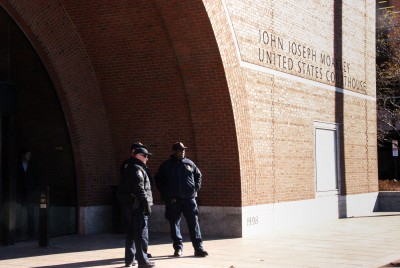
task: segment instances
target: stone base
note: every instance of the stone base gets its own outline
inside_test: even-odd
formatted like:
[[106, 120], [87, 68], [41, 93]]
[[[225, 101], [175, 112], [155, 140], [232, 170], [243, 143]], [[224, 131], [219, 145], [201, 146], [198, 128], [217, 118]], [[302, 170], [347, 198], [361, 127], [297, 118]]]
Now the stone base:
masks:
[[[199, 220], [201, 231], [203, 235], [212, 236], [235, 237], [241, 237], [241, 208], [229, 207], [212, 207], [202, 206], [198, 208], [200, 212]], [[152, 209], [153, 213], [149, 220], [149, 227], [152, 233], [153, 232], [169, 233], [169, 224], [164, 215], [165, 209], [165, 205], [155, 205]], [[188, 231], [187, 224], [182, 214], [181, 229], [182, 233], [187, 235]]]
[[377, 201], [378, 193], [369, 193], [349, 196], [330, 195], [317, 197], [314, 199], [291, 202], [261, 205], [248, 207], [243, 207], [243, 216], [242, 220], [243, 230], [242, 237], [257, 235], [274, 231], [287, 229], [302, 225], [319, 223], [340, 218], [371, 215], [374, 211]]
[[[400, 193], [393, 192], [383, 193], [374, 192], [370, 193], [346, 196], [335, 195], [319, 196], [313, 199], [308, 200], [251, 206], [241, 208], [237, 207], [216, 207], [200, 206], [200, 225], [203, 236], [236, 237], [246, 237], [290, 228], [301, 225], [312, 224], [340, 218], [372, 215], [373, 212], [382, 211], [400, 211]], [[80, 209], [80, 233], [85, 233], [108, 232], [112, 231], [112, 206], [97, 206], [95, 207], [86, 207]], [[155, 205], [152, 209], [153, 213], [149, 220], [149, 226], [150, 232], [154, 232], [169, 233], [169, 225], [164, 216], [164, 205]], [[188, 234], [186, 222], [182, 215], [181, 229], [184, 235]]]
[[93, 206], [91, 207], [81, 207], [79, 211], [79, 234], [87, 234], [105, 232], [110, 232], [112, 229], [112, 206]]

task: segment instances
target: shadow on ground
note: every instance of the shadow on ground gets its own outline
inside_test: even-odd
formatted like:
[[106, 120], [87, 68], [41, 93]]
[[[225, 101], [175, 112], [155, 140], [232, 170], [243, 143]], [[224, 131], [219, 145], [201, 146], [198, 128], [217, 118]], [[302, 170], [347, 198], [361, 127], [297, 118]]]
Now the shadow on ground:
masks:
[[378, 267], [380, 268], [389, 267], [400, 267], [400, 260], [399, 260], [392, 262], [383, 266]]
[[[21, 242], [11, 246], [4, 247], [0, 247], [0, 260], [20, 258], [36, 256], [41, 256], [53, 254], [69, 253], [96, 250], [119, 248], [123, 248], [125, 236], [124, 234], [115, 234], [103, 233], [105, 234], [81, 235], [73, 235], [61, 237], [50, 238], [49, 243], [49, 247], [45, 248], [38, 246], [38, 241], [31, 241]], [[150, 234], [151, 245], [154, 245], [166, 243], [170, 243], [167, 234]], [[65, 267], [90, 267], [90, 263], [89, 266], [62, 266]], [[113, 259], [110, 262], [116, 261], [120, 259]], [[94, 264], [91, 266], [95, 266], [99, 264]]]
[[[33, 241], [21, 242], [11, 246], [4, 247], [0, 247], [0, 260], [4, 260], [22, 258], [26, 257], [41, 256], [56, 254], [80, 252], [96, 250], [112, 249], [117, 248], [123, 248], [125, 241], [125, 234], [120, 234], [100, 233], [102, 234], [78, 235], [73, 235], [61, 237], [50, 238], [49, 247], [45, 248], [38, 246], [38, 241]], [[123, 266], [123, 259], [117, 259], [103, 260], [94, 262], [67, 264], [54, 267], [85, 267], [98, 266], [102, 264], [112, 264], [121, 262]], [[150, 240], [150, 245], [171, 244], [171, 241], [168, 234], [151, 233], [149, 236]], [[173, 256], [158, 256], [154, 259], [168, 258]], [[223, 239], [215, 237], [210, 239], [204, 239], [205, 241]], [[188, 235], [184, 235], [186, 240], [189, 239]], [[42, 266], [46, 268], [51, 266]]]

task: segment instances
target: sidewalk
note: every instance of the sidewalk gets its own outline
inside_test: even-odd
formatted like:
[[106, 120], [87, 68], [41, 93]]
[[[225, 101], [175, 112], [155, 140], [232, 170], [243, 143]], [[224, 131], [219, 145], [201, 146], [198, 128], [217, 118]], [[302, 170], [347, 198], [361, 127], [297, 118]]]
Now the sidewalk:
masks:
[[[151, 234], [149, 251], [154, 257], [156, 267], [167, 268], [205, 268], [209, 267], [228, 268], [277, 267], [400, 267], [400, 250], [400, 213], [377, 213], [370, 217], [342, 219], [319, 225], [301, 227], [287, 231], [281, 231], [266, 235], [249, 238], [223, 239], [213, 238], [205, 236], [204, 247], [211, 255], [205, 258], [194, 258], [192, 244], [185, 242], [183, 255], [180, 259], [172, 257], [173, 250], [168, 236], [164, 234]], [[37, 268], [52, 267], [72, 267], [76, 268], [85, 267], [124, 267], [123, 255], [124, 236], [120, 234], [96, 234], [94, 235], [75, 235], [50, 239], [50, 248], [39, 248], [37, 242], [28, 242], [20, 243], [14, 246], [0, 248], [0, 267], [33, 267]]]

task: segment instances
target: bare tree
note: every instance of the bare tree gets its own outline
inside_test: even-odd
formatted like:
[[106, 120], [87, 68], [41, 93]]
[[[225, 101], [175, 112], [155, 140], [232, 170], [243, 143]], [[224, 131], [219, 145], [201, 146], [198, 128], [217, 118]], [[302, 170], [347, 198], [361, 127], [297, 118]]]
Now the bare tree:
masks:
[[378, 127], [378, 144], [382, 146], [393, 139], [400, 140], [400, 52], [400, 17], [398, 12], [393, 12], [392, 10], [383, 8], [377, 12], [377, 36], [376, 40], [377, 74], [377, 87]]

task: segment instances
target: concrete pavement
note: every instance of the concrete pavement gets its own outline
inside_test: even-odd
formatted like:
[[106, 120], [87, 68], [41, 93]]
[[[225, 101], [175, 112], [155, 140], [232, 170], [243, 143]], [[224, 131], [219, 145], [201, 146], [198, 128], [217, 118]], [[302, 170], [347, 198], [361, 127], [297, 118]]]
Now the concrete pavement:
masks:
[[[372, 216], [336, 220], [317, 225], [310, 225], [250, 238], [221, 239], [204, 235], [205, 240], [204, 245], [210, 256], [203, 258], [197, 258], [193, 256], [193, 248], [189, 242], [185, 242], [183, 255], [180, 259], [172, 256], [173, 250], [168, 235], [162, 234], [151, 234], [149, 251], [154, 257], [156, 267], [169, 268], [205, 268], [209, 267], [228, 268], [274, 267], [400, 267], [400, 236], [400, 213], [376, 213]], [[95, 234], [91, 235], [75, 235], [50, 239], [50, 248], [39, 248], [37, 241], [19, 243], [13, 246], [0, 248], [0, 267], [33, 267], [37, 268], [54, 267], [72, 267], [76, 268], [85, 267], [124, 267], [123, 254], [124, 235], [119, 234]]]

